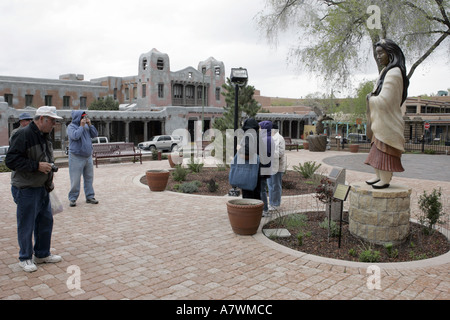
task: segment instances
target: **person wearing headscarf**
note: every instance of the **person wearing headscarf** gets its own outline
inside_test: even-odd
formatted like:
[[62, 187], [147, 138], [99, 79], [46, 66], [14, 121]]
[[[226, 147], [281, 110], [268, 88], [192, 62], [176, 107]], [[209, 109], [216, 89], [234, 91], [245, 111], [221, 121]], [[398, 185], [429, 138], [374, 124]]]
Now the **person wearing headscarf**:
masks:
[[409, 85], [409, 80], [406, 74], [405, 58], [403, 53], [399, 46], [391, 40], [386, 39], [379, 42], [375, 45], [377, 58], [380, 64], [384, 67], [381, 72], [374, 91], [367, 96], [367, 135], [372, 144], [371, 149], [365, 163], [371, 166], [375, 169], [375, 177], [365, 182], [376, 189], [383, 189], [389, 187], [394, 172], [403, 172], [404, 170], [401, 161], [401, 157], [404, 150], [404, 123], [401, 108], [407, 97], [407, 92]]

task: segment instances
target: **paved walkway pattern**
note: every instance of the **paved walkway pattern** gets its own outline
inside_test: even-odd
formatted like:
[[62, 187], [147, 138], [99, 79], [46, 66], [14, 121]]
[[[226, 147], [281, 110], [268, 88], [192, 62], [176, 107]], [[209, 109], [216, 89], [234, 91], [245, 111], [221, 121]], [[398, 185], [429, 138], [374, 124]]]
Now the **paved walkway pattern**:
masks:
[[[52, 249], [53, 253], [62, 255], [63, 261], [57, 264], [40, 265], [35, 273], [25, 273], [18, 266], [18, 248], [16, 230], [15, 206], [10, 193], [10, 173], [0, 173], [0, 191], [2, 195], [0, 202], [0, 299], [191, 299], [284, 299], [450, 299], [450, 258], [448, 254], [437, 258], [412, 263], [378, 264], [381, 271], [381, 289], [370, 289], [368, 268], [370, 264], [354, 263], [316, 257], [279, 246], [259, 233], [254, 236], [237, 236], [230, 229], [226, 208], [227, 197], [194, 196], [167, 192], [151, 192], [148, 187], [139, 183], [139, 179], [148, 169], [169, 168], [167, 161], [141, 163], [104, 164], [95, 169], [95, 190], [99, 205], [85, 204], [83, 192], [74, 209], [68, 206], [69, 177], [67, 168], [61, 168], [55, 177], [56, 193], [64, 202], [64, 212], [55, 216]], [[344, 152], [313, 153], [303, 150], [288, 152], [289, 166], [312, 160], [323, 163], [323, 169], [331, 169], [322, 159], [352, 155]], [[409, 186], [419, 193], [441, 186], [445, 194], [450, 195], [450, 181], [425, 180], [418, 172], [417, 179], [397, 177], [395, 182]], [[347, 170], [348, 183], [363, 181], [371, 177], [370, 173]], [[448, 172], [449, 157], [436, 155], [445, 167]]]

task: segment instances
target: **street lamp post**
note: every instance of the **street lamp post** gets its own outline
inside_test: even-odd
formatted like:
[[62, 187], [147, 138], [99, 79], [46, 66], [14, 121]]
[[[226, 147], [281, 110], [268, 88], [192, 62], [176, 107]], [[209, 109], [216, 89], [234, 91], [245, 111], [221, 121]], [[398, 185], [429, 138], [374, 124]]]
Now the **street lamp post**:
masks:
[[[238, 105], [239, 101], [238, 96], [239, 98], [239, 87], [242, 87], [246, 85], [248, 80], [248, 74], [246, 69], [242, 68], [232, 68], [230, 77], [231, 83], [235, 85], [235, 97], [234, 120], [234, 132], [236, 133], [239, 123], [239, 109]], [[231, 190], [230, 188], [228, 195], [231, 196], [239, 196], [240, 192], [238, 188], [233, 185]], [[234, 157], [237, 152], [237, 137], [234, 133]]]
[[201, 123], [202, 121], [201, 129], [202, 135], [203, 137], [204, 129], [204, 116], [205, 98], [205, 78], [206, 68], [204, 65], [202, 68], [203, 79], [202, 82], [202, 118]]
[[[230, 77], [231, 83], [235, 85], [235, 97], [234, 120], [234, 127], [235, 133], [238, 128], [239, 117], [238, 114], [239, 110], [238, 105], [239, 87], [242, 87], [246, 85], [248, 81], [248, 76], [247, 69], [241, 68], [232, 68], [231, 71], [231, 75]], [[237, 138], [238, 137], [234, 136], [234, 155], [236, 155], [237, 151]]]

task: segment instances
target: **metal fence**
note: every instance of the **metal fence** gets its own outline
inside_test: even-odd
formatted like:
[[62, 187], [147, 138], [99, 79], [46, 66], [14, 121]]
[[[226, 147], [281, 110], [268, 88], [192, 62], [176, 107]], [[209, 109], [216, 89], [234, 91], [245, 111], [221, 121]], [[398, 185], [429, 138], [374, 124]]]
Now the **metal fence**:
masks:
[[[412, 143], [405, 143], [404, 147], [406, 152], [418, 153], [433, 154], [443, 154], [450, 155], [450, 147], [442, 144], [436, 144], [430, 143], [432, 144]], [[342, 150], [349, 151], [349, 144], [347, 143], [344, 144], [336, 143], [336, 141], [330, 141], [330, 147], [334, 150]], [[369, 152], [371, 145], [370, 143], [357, 143], [359, 146], [359, 152]]]

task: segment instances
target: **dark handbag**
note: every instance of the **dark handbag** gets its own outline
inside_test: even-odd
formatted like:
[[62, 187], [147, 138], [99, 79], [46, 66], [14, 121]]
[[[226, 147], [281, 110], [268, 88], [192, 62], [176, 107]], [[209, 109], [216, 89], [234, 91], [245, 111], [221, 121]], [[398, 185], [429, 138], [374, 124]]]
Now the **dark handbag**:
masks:
[[242, 159], [242, 158], [238, 160], [239, 155], [237, 153], [230, 166], [229, 181], [231, 186], [240, 188], [246, 190], [254, 190], [257, 185], [259, 170], [259, 157], [255, 154], [251, 161]]

